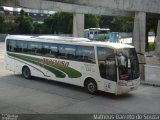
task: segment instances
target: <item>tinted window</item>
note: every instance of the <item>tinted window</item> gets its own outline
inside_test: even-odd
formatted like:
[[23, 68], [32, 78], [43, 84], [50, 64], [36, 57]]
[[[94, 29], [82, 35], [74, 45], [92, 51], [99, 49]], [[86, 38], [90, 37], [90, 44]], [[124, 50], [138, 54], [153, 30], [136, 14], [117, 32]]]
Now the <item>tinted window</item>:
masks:
[[42, 53], [44, 56], [48, 56], [50, 53], [50, 44], [46, 43], [43, 43], [42, 49]]
[[53, 57], [57, 57], [58, 53], [58, 45], [54, 44], [51, 44], [50, 47], [50, 55]]
[[112, 49], [102, 47], [98, 47], [97, 50], [99, 68], [100, 73], [101, 77], [106, 79], [115, 81], [117, 80], [116, 67], [115, 57], [114, 50]]
[[14, 40], [9, 40], [8, 38], [7, 43], [7, 51], [14, 52], [16, 52], [16, 41]]
[[16, 52], [26, 53], [27, 51], [27, 42], [25, 41], [16, 41]]
[[95, 63], [95, 56], [94, 47], [88, 46], [77, 46], [76, 56], [76, 60], [86, 62]]
[[10, 44], [10, 40], [8, 38], [7, 41], [6, 47], [7, 51], [10, 51], [10, 46], [11, 48]]
[[131, 80], [139, 78], [139, 67], [138, 60], [136, 52], [134, 48], [126, 48], [124, 49], [118, 49], [117, 52], [117, 57], [119, 72], [119, 79], [122, 80]]
[[76, 47], [72, 45], [59, 45], [59, 56], [58, 57], [63, 59], [67, 59], [74, 60], [75, 59]]
[[42, 51], [42, 43], [36, 42], [28, 42], [28, 50], [29, 54], [31, 54], [40, 55]]
[[80, 46], [60, 44], [48, 43], [34, 42], [30, 41], [26, 42], [28, 41], [12, 40], [7, 40], [7, 50], [12, 52], [16, 52], [29, 54], [36, 55], [40, 55], [48, 57], [56, 57], [62, 59], [66, 59], [78, 61], [93, 63], [95, 63], [95, 56], [94, 47], [88, 46]]
[[49, 57], [57, 57], [58, 49], [57, 45], [56, 44], [44, 43], [43, 42], [42, 53], [43, 55]]

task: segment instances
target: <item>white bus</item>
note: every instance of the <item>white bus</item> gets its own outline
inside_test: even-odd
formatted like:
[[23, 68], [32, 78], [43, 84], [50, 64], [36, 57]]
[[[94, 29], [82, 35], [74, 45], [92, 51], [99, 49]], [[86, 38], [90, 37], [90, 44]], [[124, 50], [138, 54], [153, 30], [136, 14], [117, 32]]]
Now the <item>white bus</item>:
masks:
[[16, 73], [22, 74], [24, 78], [28, 79], [34, 76], [51, 80], [62, 82], [84, 87], [89, 93], [96, 93], [98, 90], [118, 95], [126, 93], [135, 89], [139, 86], [140, 82], [139, 75], [139, 66], [136, 52], [133, 46], [116, 43], [112, 43], [92, 41], [88, 39], [84, 38], [62, 37], [56, 36], [34, 36], [12, 35], [8, 35], [6, 38], [6, 50], [5, 54], [6, 68], [7, 69]]

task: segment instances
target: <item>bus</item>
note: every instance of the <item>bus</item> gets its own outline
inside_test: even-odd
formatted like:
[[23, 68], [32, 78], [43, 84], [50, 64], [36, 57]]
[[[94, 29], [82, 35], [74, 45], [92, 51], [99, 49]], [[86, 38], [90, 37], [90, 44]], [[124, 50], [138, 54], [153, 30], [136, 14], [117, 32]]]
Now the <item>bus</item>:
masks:
[[106, 28], [88, 28], [90, 29], [85, 29], [84, 32], [84, 38], [87, 38], [91, 40], [96, 40], [105, 41], [109, 39], [109, 37], [110, 29]]
[[134, 47], [133, 46], [117, 43], [110, 43], [104, 42], [94, 41], [84, 38], [69, 37], [51, 36], [36, 36], [14, 35], [8, 35], [5, 40], [6, 48], [5, 54], [6, 68], [7, 69], [15, 73], [22, 74], [23, 78], [29, 79], [33, 76], [66, 83], [83, 87], [90, 93], [93, 94], [98, 91], [102, 91], [119, 95], [127, 93], [130, 91], [137, 89], [140, 83], [139, 74], [139, 67], [137, 55]]
[[91, 40], [100, 41], [105, 41], [114, 42], [118, 42], [120, 38], [120, 36], [119, 32], [110, 32], [110, 29], [106, 28], [88, 28], [90, 29], [85, 29], [84, 32], [84, 38], [87, 38]]
[[109, 41], [112, 42], [119, 42], [119, 40], [121, 37], [119, 33], [120, 32], [110, 32], [109, 37]]

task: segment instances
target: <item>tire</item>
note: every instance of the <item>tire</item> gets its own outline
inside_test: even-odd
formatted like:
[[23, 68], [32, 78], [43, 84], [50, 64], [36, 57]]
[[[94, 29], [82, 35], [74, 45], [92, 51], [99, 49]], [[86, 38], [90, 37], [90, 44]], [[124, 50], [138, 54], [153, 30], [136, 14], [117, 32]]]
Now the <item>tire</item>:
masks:
[[96, 94], [97, 92], [97, 85], [95, 81], [93, 80], [87, 80], [85, 84], [85, 89], [86, 89], [88, 93], [92, 94]]
[[29, 68], [27, 67], [23, 67], [22, 72], [23, 77], [26, 79], [30, 79], [31, 77], [31, 72]]

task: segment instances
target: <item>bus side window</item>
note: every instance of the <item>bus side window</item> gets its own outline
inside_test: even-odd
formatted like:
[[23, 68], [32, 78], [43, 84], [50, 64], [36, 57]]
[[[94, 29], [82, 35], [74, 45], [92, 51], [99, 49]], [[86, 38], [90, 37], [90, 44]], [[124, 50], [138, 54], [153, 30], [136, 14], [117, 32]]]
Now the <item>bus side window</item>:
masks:
[[7, 51], [14, 52], [16, 51], [16, 42], [17, 41], [8, 39], [7, 42]]
[[56, 44], [51, 44], [50, 47], [50, 56], [53, 57], [57, 57], [58, 53], [58, 45]]
[[65, 48], [64, 45], [59, 45], [59, 47], [58, 52], [59, 50], [58, 58], [63, 59], [67, 59], [67, 56], [65, 52]]
[[28, 42], [28, 51], [30, 54], [37, 55], [41, 55], [42, 51], [42, 43], [38, 42]]
[[10, 44], [11, 40], [9, 39], [7, 39], [7, 46], [6, 44], [7, 51], [11, 51], [11, 45]]
[[41, 53], [42, 51], [42, 55], [46, 57], [53, 57], [53, 58], [57, 57], [58, 49], [58, 48], [57, 44], [45, 43], [43, 43]]
[[77, 46], [76, 56], [76, 60], [84, 62], [95, 63], [95, 56], [94, 47], [86, 46]]
[[75, 46], [71, 45], [59, 45], [59, 56], [58, 57], [62, 59], [66, 59], [73, 60], [75, 59], [75, 54], [76, 50]]
[[16, 52], [25, 53], [27, 52], [27, 42], [25, 41], [18, 41], [20, 40], [16, 41]]
[[116, 67], [115, 57], [114, 50], [109, 48], [102, 47], [98, 47], [97, 50], [98, 61], [99, 67], [100, 75], [102, 78], [110, 80], [115, 81], [117, 80]]
[[42, 55], [47, 57], [48, 55], [49, 57], [50, 49], [50, 44], [46, 43], [43, 43], [42, 48]]

